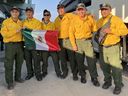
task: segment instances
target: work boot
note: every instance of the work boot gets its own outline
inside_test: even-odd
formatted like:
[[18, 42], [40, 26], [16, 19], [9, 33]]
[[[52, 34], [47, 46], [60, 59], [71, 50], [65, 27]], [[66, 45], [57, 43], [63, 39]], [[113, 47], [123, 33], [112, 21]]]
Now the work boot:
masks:
[[42, 81], [43, 78], [41, 74], [36, 76], [37, 81]]
[[109, 83], [108, 81], [104, 83], [102, 87], [103, 89], [107, 89], [112, 85], [110, 81]]
[[47, 72], [43, 72], [43, 75], [42, 73], [43, 78], [47, 76], [48, 73]]
[[68, 68], [64, 73], [63, 71], [62, 79], [65, 79], [68, 75]]
[[25, 80], [29, 80], [35, 75], [31, 74], [33, 75], [27, 75], [25, 79]]
[[91, 78], [91, 80], [94, 86], [99, 87], [100, 85], [100, 84], [97, 78]]
[[56, 73], [57, 77], [59, 78], [63, 78], [63, 75], [60, 73]]
[[73, 75], [73, 80], [76, 81], [78, 80], [78, 76], [77, 75]]
[[81, 83], [85, 83], [84, 84], [87, 82], [85, 77], [81, 77]]
[[12, 83], [13, 84], [8, 84], [7, 89], [9, 90], [13, 90], [14, 88], [14, 84]]
[[114, 92], [112, 93], [117, 95], [121, 93], [121, 87], [115, 87], [113, 91]]

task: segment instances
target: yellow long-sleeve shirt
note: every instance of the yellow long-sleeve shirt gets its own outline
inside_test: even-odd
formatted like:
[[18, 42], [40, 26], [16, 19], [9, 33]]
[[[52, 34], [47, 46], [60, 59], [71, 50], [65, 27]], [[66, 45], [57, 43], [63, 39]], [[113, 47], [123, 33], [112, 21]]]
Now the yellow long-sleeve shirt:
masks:
[[56, 30], [60, 31], [59, 32], [59, 38], [62, 39], [69, 38], [69, 29], [71, 21], [75, 16], [75, 14], [70, 13], [66, 13], [61, 20], [59, 17], [59, 15], [55, 20], [55, 22], [54, 20]]
[[107, 22], [108, 22], [109, 18], [112, 16], [111, 21], [110, 27], [111, 33], [108, 33], [106, 38], [103, 44], [105, 46], [113, 45], [119, 42], [120, 42], [120, 36], [124, 36], [124, 35], [128, 34], [128, 30], [124, 23], [123, 22], [119, 17], [115, 16], [113, 16], [111, 14], [105, 18], [102, 18], [97, 21], [97, 27], [100, 28]]
[[87, 39], [92, 37], [92, 32], [96, 32], [97, 30], [96, 22], [95, 21], [92, 16], [89, 15], [85, 16], [86, 17], [82, 20], [79, 16], [75, 16], [75, 18], [73, 18], [73, 19], [70, 26], [69, 33], [69, 37], [73, 48], [74, 47], [76, 46], [76, 44], [75, 40], [78, 39]]
[[26, 27], [30, 29], [37, 30], [41, 30], [42, 29], [41, 22], [38, 20], [34, 18], [30, 19], [25, 19], [23, 22], [23, 27]]
[[55, 30], [55, 26], [53, 22], [48, 22], [50, 23], [46, 24], [44, 22], [40, 23], [42, 24], [42, 30]]
[[60, 16], [56, 17], [55, 22], [54, 20], [55, 28], [56, 30], [60, 31], [61, 21], [60, 17], [58, 17]]
[[22, 28], [22, 24], [23, 25], [21, 21], [19, 20], [16, 22], [13, 21], [11, 17], [3, 21], [2, 27], [1, 30], [1, 35], [3, 36], [3, 40], [5, 43], [12, 42], [18, 42], [22, 41], [22, 36], [21, 32], [17, 32]]

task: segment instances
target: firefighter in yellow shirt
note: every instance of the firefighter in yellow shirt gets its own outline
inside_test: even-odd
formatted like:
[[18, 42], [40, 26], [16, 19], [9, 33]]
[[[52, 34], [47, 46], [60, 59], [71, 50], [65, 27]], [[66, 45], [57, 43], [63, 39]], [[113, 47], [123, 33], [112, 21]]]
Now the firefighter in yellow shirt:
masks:
[[23, 61], [23, 50], [21, 29], [22, 29], [22, 22], [18, 19], [19, 17], [20, 11], [17, 7], [13, 7], [10, 12], [11, 16], [11, 17], [3, 21], [2, 27], [1, 30], [1, 34], [3, 37], [5, 45], [5, 63], [4, 61], [5, 69], [5, 79], [8, 85], [8, 89], [13, 89], [14, 87], [13, 74], [13, 70], [14, 60], [15, 62], [15, 73], [14, 78], [15, 76], [14, 80], [20, 83], [24, 82], [23, 81], [21, 78], [21, 69]]
[[79, 3], [81, 4], [78, 4], [76, 10], [77, 16], [74, 17], [71, 23], [71, 25], [69, 31], [69, 36], [73, 49], [76, 53], [76, 58], [78, 65], [78, 71], [80, 72], [81, 78], [81, 83], [86, 83], [86, 78], [85, 76], [86, 74], [84, 70], [84, 59], [82, 55], [85, 54], [88, 66], [89, 71], [91, 76], [91, 80], [94, 86], [100, 86], [100, 85], [97, 78], [98, 74], [97, 75], [96, 62], [96, 57], [95, 59], [92, 43], [92, 34], [93, 36], [92, 32], [94, 32], [98, 29], [96, 28], [96, 24], [95, 20], [92, 17], [92, 16], [86, 14], [87, 9], [86, 8], [84, 4], [83, 3]]
[[124, 36], [124, 35], [128, 34], [128, 31], [125, 25], [122, 20], [118, 17], [117, 16], [113, 16], [111, 13], [111, 8], [110, 4], [108, 4], [104, 3], [106, 4], [101, 4], [100, 7], [102, 18], [99, 19], [97, 23], [98, 28], [103, 28], [110, 18], [111, 18], [110, 23], [111, 24], [100, 32], [104, 32], [108, 35], [104, 36], [106, 37], [102, 45], [101, 44], [100, 53], [100, 61], [101, 67], [103, 71], [104, 75], [104, 81], [105, 81], [102, 87], [104, 89], [108, 89], [112, 84], [112, 76], [114, 80], [115, 87], [113, 91], [114, 94], [120, 94], [122, 85], [123, 85], [122, 82], [122, 69], [120, 53], [120, 36]]
[[77, 71], [77, 64], [75, 58], [75, 54], [74, 56], [75, 52], [71, 50], [73, 49], [72, 48], [69, 38], [69, 31], [70, 23], [72, 19], [73, 17], [74, 19], [75, 14], [69, 13], [65, 13], [64, 5], [60, 4], [58, 4], [57, 8], [59, 15], [55, 20], [55, 22], [54, 20], [56, 30], [60, 31], [59, 32], [59, 43], [61, 50], [59, 53], [59, 58], [61, 62], [61, 65], [63, 74], [63, 78], [66, 78], [68, 74], [67, 60], [67, 56], [68, 57], [70, 64], [73, 76], [73, 80], [78, 80]]
[[[42, 80], [41, 70], [40, 63], [40, 51], [36, 50], [33, 50], [30, 48], [25, 47], [25, 57], [27, 69], [27, 75], [25, 79], [27, 80], [31, 79], [34, 75], [35, 74], [37, 80], [40, 81]], [[35, 30], [41, 30], [41, 22], [33, 17], [34, 13], [34, 11], [32, 7], [27, 7], [25, 11], [26, 13], [27, 18], [23, 21], [23, 27]]]
[[[56, 74], [58, 78], [59, 78], [63, 77], [61, 76], [61, 72], [60, 68], [58, 55], [56, 51], [55, 52], [41, 51], [42, 59], [43, 60], [42, 71], [43, 74], [42, 74], [44, 78], [46, 76], [48, 72], [47, 71], [48, 64], [48, 60], [49, 54], [51, 56], [54, 64]], [[50, 21], [51, 14], [50, 11], [49, 11], [45, 9], [43, 13], [44, 18], [43, 16], [44, 19], [42, 21], [42, 30], [55, 30], [55, 28], [54, 23]]]

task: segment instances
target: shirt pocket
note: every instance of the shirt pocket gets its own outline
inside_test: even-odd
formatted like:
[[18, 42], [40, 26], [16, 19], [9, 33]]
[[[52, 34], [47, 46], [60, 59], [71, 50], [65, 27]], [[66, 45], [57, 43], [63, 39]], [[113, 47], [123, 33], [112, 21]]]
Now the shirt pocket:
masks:
[[16, 26], [12, 24], [10, 24], [7, 26], [8, 30], [12, 31], [16, 30]]

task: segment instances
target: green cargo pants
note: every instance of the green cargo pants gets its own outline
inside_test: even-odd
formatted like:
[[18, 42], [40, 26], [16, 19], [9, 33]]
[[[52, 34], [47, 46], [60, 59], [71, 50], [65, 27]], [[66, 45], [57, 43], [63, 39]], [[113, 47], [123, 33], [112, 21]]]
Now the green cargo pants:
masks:
[[112, 80], [112, 76], [113, 77], [115, 85], [116, 86], [121, 87], [122, 79], [122, 67], [121, 63], [120, 50], [120, 45], [118, 44], [110, 47], [100, 47], [100, 64], [103, 71], [104, 77], [104, 81], [106, 82], [110, 82], [111, 84]]
[[48, 57], [51, 56], [52, 58], [55, 69], [56, 74], [61, 74], [60, 65], [59, 64], [59, 60], [57, 52], [51, 52], [45, 51], [41, 51], [41, 59], [43, 60], [42, 71], [43, 72], [47, 72], [48, 62]]
[[14, 42], [10, 43], [5, 43], [5, 60], [4, 64], [5, 68], [5, 79], [7, 83], [8, 84], [12, 84], [13, 82], [13, 73], [14, 69], [13, 71], [14, 60], [15, 62], [15, 80], [17, 80], [21, 79], [21, 70], [23, 62], [23, 47], [22, 42], [17, 42], [13, 43]]
[[77, 75], [77, 63], [75, 57], [75, 53], [76, 52], [72, 51], [72, 47], [69, 39], [59, 39], [59, 43], [61, 50], [59, 53], [59, 58], [61, 62], [62, 72], [65, 73], [66, 73], [67, 69], [68, 71], [67, 64], [67, 57], [68, 57], [70, 64], [72, 73], [74, 74], [72, 75]]
[[97, 78], [98, 74], [97, 75], [96, 61], [96, 60], [92, 44], [91, 41], [92, 43], [91, 39], [86, 39], [88, 40], [84, 39], [77, 39], [76, 42], [78, 49], [76, 52], [76, 58], [78, 65], [78, 70], [81, 76], [81, 77], [85, 77], [86, 71], [85, 73], [84, 63], [84, 59], [83, 55], [84, 53], [87, 61], [88, 67], [88, 68], [91, 78]]
[[33, 75], [34, 73], [36, 77], [37, 77], [41, 75], [41, 69], [40, 62], [40, 58], [41, 54], [40, 56], [40, 51], [36, 50], [30, 50], [26, 48], [25, 49], [25, 58], [27, 70], [28, 75]]

